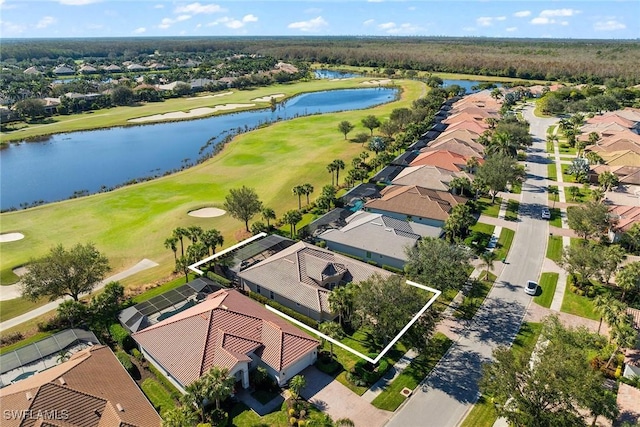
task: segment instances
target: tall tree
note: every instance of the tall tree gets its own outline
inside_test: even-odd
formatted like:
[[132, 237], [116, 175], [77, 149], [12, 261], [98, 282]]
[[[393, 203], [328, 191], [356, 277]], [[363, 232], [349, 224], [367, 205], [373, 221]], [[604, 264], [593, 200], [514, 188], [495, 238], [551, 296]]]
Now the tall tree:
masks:
[[619, 185], [619, 180], [617, 176], [613, 173], [609, 171], [605, 171], [598, 175], [598, 182], [602, 189], [606, 192], [611, 190]]
[[296, 224], [302, 219], [302, 215], [300, 211], [296, 210], [291, 210], [284, 213], [282, 218], [285, 223], [290, 225], [290, 235], [293, 239], [296, 229]]
[[198, 242], [202, 235], [203, 231], [203, 229], [199, 226], [191, 226], [187, 228], [188, 234], [188, 236], [192, 243], [194, 243]]
[[489, 274], [494, 268], [494, 263], [497, 258], [496, 252], [491, 251], [484, 251], [479, 257], [481, 261], [480, 267], [486, 268], [485, 279], [483, 280], [488, 280]]
[[579, 206], [571, 206], [567, 208], [567, 216], [568, 226], [585, 240], [595, 237], [603, 236], [607, 232], [611, 225], [607, 206], [602, 204], [596, 203], [591, 201]]
[[373, 115], [368, 115], [361, 120], [361, 122], [364, 127], [369, 129], [371, 133], [372, 136], [373, 134], [373, 130], [381, 126], [381, 123], [379, 119]]
[[304, 187], [301, 185], [295, 185], [292, 190], [293, 194], [297, 196], [298, 198], [298, 209], [301, 209], [301, 198], [304, 193]]
[[313, 194], [314, 189], [313, 185], [309, 183], [304, 183], [306, 184], [303, 184], [304, 193], [306, 197], [306, 202], [308, 206], [309, 204], [309, 196], [312, 192]]
[[299, 397], [301, 392], [306, 386], [306, 378], [302, 375], [298, 374], [289, 380], [289, 385], [290, 391], [296, 401]]
[[202, 242], [208, 250], [211, 249], [211, 254], [215, 254], [216, 247], [224, 245], [224, 239], [222, 235], [219, 230], [215, 229], [210, 229], [205, 231], [204, 231], [201, 237]]
[[174, 255], [174, 262], [177, 258], [177, 245], [178, 239], [174, 236], [170, 236], [172, 237], [166, 238], [164, 244], [165, 248], [170, 249], [173, 251]]
[[[267, 225], [267, 228], [270, 228], [270, 220], [272, 220], [276, 219], [276, 215], [274, 210], [271, 208], [267, 207], [263, 207], [262, 211], [261, 212], [262, 218], [266, 221]], [[307, 195], [305, 186], [309, 184], [302, 185], [304, 189], [305, 187], [305, 195], [306, 193]]]
[[616, 276], [616, 285], [622, 290], [621, 301], [625, 301], [628, 292], [640, 293], [640, 261], [636, 261], [626, 265], [620, 270]]
[[331, 174], [332, 180], [332, 184], [330, 185], [334, 186], [335, 184], [334, 177], [334, 173], [336, 170], [336, 166], [334, 162], [330, 162], [326, 167], [327, 171]]
[[345, 168], [345, 164], [343, 160], [339, 159], [335, 159], [332, 163], [334, 165], [334, 169], [336, 173], [336, 178], [335, 185], [339, 185], [339, 176], [340, 170], [344, 170]]
[[377, 154], [382, 151], [386, 150], [388, 143], [385, 139], [379, 136], [375, 136], [370, 139], [368, 146], [369, 149], [373, 151]]
[[508, 184], [517, 182], [524, 176], [524, 171], [519, 166], [514, 158], [504, 154], [498, 153], [486, 158], [485, 163], [478, 168], [476, 177], [480, 179], [488, 186], [492, 202], [494, 204], [497, 193], [504, 190]]
[[244, 221], [246, 231], [249, 232], [249, 221], [253, 216], [261, 211], [262, 207], [262, 203], [254, 189], [243, 186], [238, 189], [231, 189], [225, 199], [224, 208], [231, 216], [239, 220]]
[[184, 256], [184, 243], [183, 239], [188, 236], [188, 231], [186, 228], [182, 227], [178, 227], [173, 230], [173, 236], [179, 240], [180, 241], [181, 249], [181, 256], [185, 257]]
[[474, 215], [473, 215], [469, 206], [465, 204], [459, 204], [454, 206], [449, 214], [449, 216], [446, 220], [443, 228], [449, 241], [454, 242], [466, 233], [471, 226], [477, 221]]
[[346, 141], [347, 137], [347, 134], [352, 131], [355, 127], [353, 124], [348, 121], [341, 121], [338, 126], [338, 130], [342, 133], [344, 134], [344, 138]]
[[336, 287], [329, 295], [328, 299], [330, 310], [338, 315], [338, 321], [340, 325], [351, 322], [351, 316], [353, 309], [353, 286], [350, 283], [349, 285]]
[[[321, 323], [319, 327], [319, 331], [328, 336], [332, 338], [337, 340], [341, 339], [344, 335], [344, 333], [340, 325], [337, 323], [329, 321], [330, 322], [325, 322]], [[333, 360], [333, 342], [329, 341], [330, 347], [330, 356]]]
[[52, 301], [64, 296], [70, 296], [77, 302], [81, 294], [91, 292], [110, 269], [107, 257], [100, 253], [92, 243], [74, 245], [70, 250], [66, 250], [61, 244], [52, 248], [47, 256], [39, 259], [33, 259], [29, 262], [26, 273], [22, 278], [22, 297], [34, 301], [42, 297], [47, 297]]

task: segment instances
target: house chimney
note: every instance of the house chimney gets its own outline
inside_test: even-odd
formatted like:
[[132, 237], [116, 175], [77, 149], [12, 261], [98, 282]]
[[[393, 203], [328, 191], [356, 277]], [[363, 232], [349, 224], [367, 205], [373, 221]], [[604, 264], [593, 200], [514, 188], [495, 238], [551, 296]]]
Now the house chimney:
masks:
[[123, 406], [119, 403], [116, 404], [116, 408], [117, 408], [119, 412], [124, 412], [124, 410]]
[[58, 379], [61, 385], [66, 385], [66, 382], [64, 378], [63, 377], [59, 377], [59, 379]]

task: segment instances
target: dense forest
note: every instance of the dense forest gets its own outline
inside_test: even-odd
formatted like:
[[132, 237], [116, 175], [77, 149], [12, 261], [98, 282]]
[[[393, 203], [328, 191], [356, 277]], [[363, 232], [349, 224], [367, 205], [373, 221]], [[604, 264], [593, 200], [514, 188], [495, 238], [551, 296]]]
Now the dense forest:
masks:
[[165, 57], [206, 59], [239, 53], [257, 54], [289, 61], [304, 61], [390, 69], [464, 73], [579, 83], [601, 84], [612, 77], [627, 85], [640, 84], [640, 41], [520, 39], [404, 37], [225, 37], [188, 38], [171, 38], [54, 39], [4, 40], [0, 58], [4, 66], [45, 65], [80, 60], [102, 63], [110, 61], [139, 60], [160, 53]]

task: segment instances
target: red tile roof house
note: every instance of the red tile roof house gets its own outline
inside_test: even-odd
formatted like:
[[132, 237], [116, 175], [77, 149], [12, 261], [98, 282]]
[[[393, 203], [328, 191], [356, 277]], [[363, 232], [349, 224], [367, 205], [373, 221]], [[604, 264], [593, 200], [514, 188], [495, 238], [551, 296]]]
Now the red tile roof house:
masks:
[[379, 213], [395, 218], [437, 227], [443, 227], [453, 207], [461, 203], [463, 204], [468, 201], [465, 197], [454, 195], [448, 192], [433, 190], [418, 186], [404, 186], [392, 185], [384, 188], [381, 192], [382, 198], [371, 200], [365, 203], [364, 210], [368, 212]]
[[0, 389], [0, 405], [2, 412], [2, 427], [26, 426], [87, 427], [117, 426], [122, 427], [161, 427], [161, 418], [109, 348], [100, 344], [76, 353], [66, 362]]
[[281, 387], [292, 377], [316, 361], [319, 342], [282, 318], [266, 309], [258, 303], [236, 290], [221, 289], [199, 304], [132, 335], [148, 361], [155, 365], [181, 391], [213, 367], [227, 368], [244, 389], [249, 387], [249, 371], [262, 365]]
[[613, 205], [609, 209], [609, 217], [615, 221], [615, 226], [610, 230], [609, 235], [612, 242], [617, 242], [623, 233], [627, 232], [634, 224], [640, 222], [640, 207], [638, 206]]
[[258, 293], [279, 303], [316, 321], [332, 320], [337, 316], [330, 310], [328, 299], [332, 289], [350, 282], [358, 282], [366, 280], [376, 273], [384, 277], [390, 276], [390, 272], [361, 261], [303, 242], [297, 243], [238, 273], [241, 285], [246, 290]]

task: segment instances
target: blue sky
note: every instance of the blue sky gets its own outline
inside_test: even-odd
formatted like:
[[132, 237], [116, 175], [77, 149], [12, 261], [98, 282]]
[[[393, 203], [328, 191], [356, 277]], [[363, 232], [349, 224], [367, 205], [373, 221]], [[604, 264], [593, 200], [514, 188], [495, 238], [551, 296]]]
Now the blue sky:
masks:
[[581, 1], [461, 0], [428, 0], [414, 1], [392, 0], [291, 0], [287, 1], [273, 0], [168, 1], [164, 0], [0, 0], [0, 38], [53, 37], [220, 36], [282, 36], [305, 35], [327, 36], [350, 35], [397, 36], [433, 36], [559, 38], [640, 39], [640, 0]]

